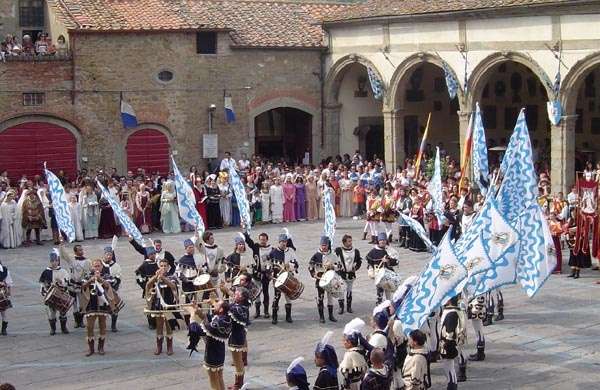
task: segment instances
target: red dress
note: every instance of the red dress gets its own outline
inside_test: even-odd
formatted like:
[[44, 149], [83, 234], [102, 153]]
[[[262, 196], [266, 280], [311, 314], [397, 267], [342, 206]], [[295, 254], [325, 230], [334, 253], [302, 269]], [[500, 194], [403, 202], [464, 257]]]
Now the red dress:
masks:
[[205, 225], [207, 222], [207, 217], [206, 204], [205, 199], [206, 195], [203, 187], [199, 188], [198, 189], [195, 185], [193, 188], [194, 195], [196, 200], [196, 209], [200, 215]]

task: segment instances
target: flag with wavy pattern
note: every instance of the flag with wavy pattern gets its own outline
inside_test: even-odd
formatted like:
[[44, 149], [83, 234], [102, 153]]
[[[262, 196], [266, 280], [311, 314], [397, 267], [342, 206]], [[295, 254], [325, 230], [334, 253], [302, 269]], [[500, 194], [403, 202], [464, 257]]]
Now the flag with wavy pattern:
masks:
[[173, 157], [171, 157], [175, 179], [175, 183], [179, 213], [182, 219], [194, 226], [199, 234], [203, 234], [205, 227], [202, 219], [196, 208], [196, 201], [194, 193], [191, 187], [181, 174]]
[[142, 234], [137, 227], [133, 222], [129, 215], [122, 209], [120, 205], [117, 201], [107, 189], [97, 180], [96, 182], [102, 193], [102, 197], [106, 199], [109, 203], [115, 215], [119, 221], [121, 225], [126, 231], [129, 234], [139, 243], [142, 244], [143, 238]]
[[250, 230], [252, 223], [250, 208], [244, 185], [241, 180], [234, 167], [231, 165], [228, 171], [229, 175], [230, 183], [234, 192], [235, 196], [238, 206], [241, 221], [244, 225], [246, 230]]
[[46, 164], [44, 162], [44, 169], [48, 185], [48, 193], [50, 194], [52, 201], [52, 206], [59, 229], [66, 234], [69, 242], [73, 242], [76, 237], [75, 232], [75, 228], [72, 221], [66, 193], [62, 184], [56, 175], [46, 168]]
[[323, 234], [328, 237], [333, 246], [335, 234], [336, 226], [336, 218], [335, 209], [332, 200], [332, 193], [333, 189], [329, 187], [325, 187], [325, 190], [323, 194], [323, 199], [325, 215]]

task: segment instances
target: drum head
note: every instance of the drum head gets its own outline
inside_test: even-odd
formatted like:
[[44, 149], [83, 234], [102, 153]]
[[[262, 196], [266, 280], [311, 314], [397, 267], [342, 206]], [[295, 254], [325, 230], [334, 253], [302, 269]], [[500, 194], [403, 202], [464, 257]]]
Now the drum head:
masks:
[[276, 288], [281, 286], [284, 284], [288, 277], [288, 272], [284, 272], [280, 274], [279, 274], [274, 284], [274, 285]]
[[332, 280], [335, 276], [335, 271], [331, 270], [329, 270], [324, 273], [319, 282], [319, 287], [323, 288], [323, 287], [328, 285]]
[[203, 274], [198, 276], [193, 280], [193, 284], [196, 286], [202, 286], [207, 284], [210, 280], [210, 275], [208, 274]]
[[380, 285], [379, 284], [383, 278], [386, 272], [386, 268], [385, 267], [381, 267], [377, 272], [375, 275], [374, 281], [376, 285]]
[[232, 285], [235, 286], [241, 285], [240, 284], [241, 280], [241, 276], [236, 276], [233, 281]]

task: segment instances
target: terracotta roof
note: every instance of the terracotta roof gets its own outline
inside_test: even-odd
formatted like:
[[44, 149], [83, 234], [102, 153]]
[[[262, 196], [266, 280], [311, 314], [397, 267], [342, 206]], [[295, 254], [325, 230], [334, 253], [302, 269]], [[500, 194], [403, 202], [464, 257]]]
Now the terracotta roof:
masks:
[[366, 0], [365, 2], [346, 9], [342, 12], [333, 13], [324, 18], [326, 22], [340, 21], [352, 19], [363, 19], [379, 17], [417, 15], [458, 12], [467, 11], [480, 11], [488, 9], [506, 9], [526, 6], [545, 5], [552, 5], [572, 3], [576, 1], [570, 0]]
[[335, 1], [324, 2], [301, 1], [230, 0], [47, 0], [59, 18], [70, 30], [83, 31], [99, 31], [104, 32], [152, 30], [194, 30], [198, 29], [217, 30], [229, 30], [234, 46], [264, 47], [314, 48], [324, 46], [324, 34], [321, 24], [323, 16], [339, 12], [349, 6]]

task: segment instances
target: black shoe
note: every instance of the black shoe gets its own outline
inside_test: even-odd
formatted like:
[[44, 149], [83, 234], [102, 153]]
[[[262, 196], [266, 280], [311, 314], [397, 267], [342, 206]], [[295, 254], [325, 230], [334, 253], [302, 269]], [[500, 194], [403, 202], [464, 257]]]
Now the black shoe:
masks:
[[273, 308], [272, 313], [272, 324], [276, 325], [278, 322], [278, 310], [275, 308]]
[[261, 305], [259, 302], [255, 304], [255, 312], [254, 319], [260, 318], [261, 314], [260, 313], [260, 309]]
[[488, 313], [486, 316], [485, 320], [482, 321], [483, 326], [488, 326], [493, 325], [493, 318], [492, 314]]
[[567, 276], [569, 277], [575, 277], [576, 273], [576, 270], [573, 269], [570, 275]]
[[173, 318], [172, 318], [168, 320], [168, 322], [172, 330], [180, 330], [181, 328], [179, 323], [177, 319]]
[[321, 323], [325, 323], [324, 310], [324, 306], [322, 304], [318, 304], [319, 322]]
[[572, 278], [577, 279], [580, 277], [580, 270], [576, 270], [575, 276]]
[[6, 336], [7, 334], [7, 328], [8, 322], [4, 321], [2, 321], [1, 332], [0, 330], [0, 335]]
[[338, 299], [339, 306], [338, 315], [343, 315], [344, 313], [344, 299], [340, 299], [339, 301]]
[[[114, 332], [118, 332], [117, 325], [117, 323], [118, 315], [114, 314], [115, 315], [111, 315], [111, 331]], [[171, 322], [168, 323], [171, 325]], [[170, 321], [174, 319], [169, 320]], [[171, 327], [172, 329], [172, 326]]]
[[291, 323], [293, 322], [291, 315], [291, 309], [292, 305], [290, 304], [285, 304], [286, 316], [286, 322]]
[[469, 356], [469, 360], [472, 361], [484, 361], [485, 359], [485, 343], [478, 343], [477, 346], [477, 351], [476, 353]]
[[67, 328], [67, 318], [60, 318], [60, 322], [61, 332], [64, 334], [69, 334], [69, 332]]
[[467, 379], [466, 370], [467, 368], [466, 363], [463, 365], [459, 365], [459, 370], [457, 374], [457, 381], [460, 382], [465, 382]]
[[74, 323], [74, 328], [80, 328], [80, 318], [81, 314], [77, 312], [75, 312], [73, 313]]
[[56, 319], [52, 320], [49, 320], [50, 330], [50, 335], [52, 336], [56, 334]]
[[495, 321], [502, 321], [504, 318], [503, 311], [501, 310], [499, 310], [498, 315], [495, 317]]
[[455, 383], [449, 382], [447, 385], [447, 390], [457, 390], [458, 388], [458, 387], [457, 383]]
[[337, 320], [333, 315], [333, 305], [328, 305], [328, 316], [330, 321], [333, 322], [337, 322]]
[[263, 318], [268, 319], [270, 318], [269, 309], [268, 305], [264, 305], [264, 313]]

